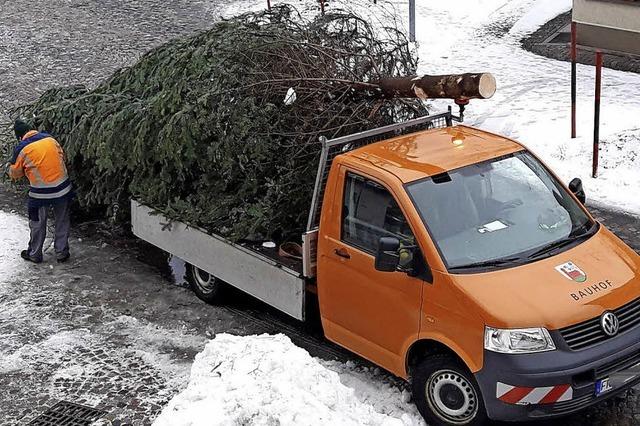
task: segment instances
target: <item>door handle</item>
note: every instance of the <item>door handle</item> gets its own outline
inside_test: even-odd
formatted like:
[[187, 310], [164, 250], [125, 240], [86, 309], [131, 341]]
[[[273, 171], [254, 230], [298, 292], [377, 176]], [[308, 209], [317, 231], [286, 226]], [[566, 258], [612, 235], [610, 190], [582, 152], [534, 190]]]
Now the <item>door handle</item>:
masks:
[[338, 256], [346, 259], [350, 259], [350, 255], [346, 249], [344, 248], [336, 248], [334, 251], [334, 253]]

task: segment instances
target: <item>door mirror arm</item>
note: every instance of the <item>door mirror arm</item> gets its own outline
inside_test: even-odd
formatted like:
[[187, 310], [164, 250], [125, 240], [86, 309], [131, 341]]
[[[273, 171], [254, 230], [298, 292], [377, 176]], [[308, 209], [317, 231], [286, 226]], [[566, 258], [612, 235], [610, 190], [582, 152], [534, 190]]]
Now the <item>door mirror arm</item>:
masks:
[[424, 281], [429, 283], [433, 283], [433, 275], [431, 269], [428, 264], [421, 251], [418, 247], [413, 249], [413, 259], [411, 268], [405, 271], [410, 277], [420, 278]]
[[418, 272], [416, 254], [420, 254], [418, 246], [412, 245], [414, 246], [404, 246], [400, 247], [398, 251], [399, 261], [397, 271], [405, 273], [413, 277], [417, 276]]

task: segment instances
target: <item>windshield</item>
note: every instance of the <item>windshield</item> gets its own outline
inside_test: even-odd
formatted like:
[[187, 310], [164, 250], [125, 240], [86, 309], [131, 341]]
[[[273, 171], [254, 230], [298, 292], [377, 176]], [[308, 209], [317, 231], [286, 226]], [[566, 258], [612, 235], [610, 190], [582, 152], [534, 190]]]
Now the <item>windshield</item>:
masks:
[[437, 246], [449, 271], [505, 266], [527, 262], [546, 255], [592, 233], [596, 225], [552, 175], [532, 156], [524, 151], [511, 155], [468, 166], [409, 184], [407, 190]]

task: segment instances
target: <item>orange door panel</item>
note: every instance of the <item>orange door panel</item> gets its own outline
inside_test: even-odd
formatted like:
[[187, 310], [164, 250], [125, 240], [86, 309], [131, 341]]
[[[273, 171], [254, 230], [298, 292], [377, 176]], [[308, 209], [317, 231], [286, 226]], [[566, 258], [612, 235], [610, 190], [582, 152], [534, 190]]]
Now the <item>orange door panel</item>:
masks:
[[[341, 238], [341, 226], [324, 227], [320, 253], [319, 268], [323, 275], [319, 287], [322, 318], [326, 337], [399, 375], [404, 373], [404, 352], [409, 343], [417, 338], [419, 331], [423, 280], [409, 276], [403, 272], [378, 272], [374, 266], [374, 256], [371, 250], [372, 236], [368, 247], [357, 247], [357, 243]], [[342, 206], [345, 188], [340, 188], [345, 181], [346, 171], [342, 169], [340, 182], [335, 192], [334, 206]], [[375, 202], [370, 208], [381, 208], [380, 203], [389, 203], [396, 207], [395, 200], [371, 198], [367, 201], [360, 197], [360, 208], [366, 202]], [[342, 223], [346, 218], [335, 207], [332, 222]], [[369, 213], [369, 205], [361, 216], [374, 222], [373, 213]]]

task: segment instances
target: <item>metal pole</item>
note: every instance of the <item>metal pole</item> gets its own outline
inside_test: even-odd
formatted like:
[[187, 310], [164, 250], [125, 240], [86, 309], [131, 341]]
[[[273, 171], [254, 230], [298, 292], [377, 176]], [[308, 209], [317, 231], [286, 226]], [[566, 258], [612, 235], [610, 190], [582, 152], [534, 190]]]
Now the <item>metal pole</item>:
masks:
[[271, 4], [270, 0], [267, 0], [268, 11], [269, 10], [271, 10]]
[[596, 64], [595, 101], [594, 124], [593, 158], [592, 178], [596, 178], [598, 170], [599, 150], [599, 137], [600, 115], [601, 80], [602, 78], [602, 52], [598, 50], [596, 53]]
[[577, 79], [577, 38], [576, 23], [572, 21], [571, 26], [571, 53], [570, 51], [571, 59], [571, 138], [576, 138], [576, 115], [577, 93], [576, 81]]
[[410, 34], [409, 35], [409, 39], [412, 43], [416, 41], [416, 19], [415, 4], [415, 0], [409, 0], [409, 30]]
[[319, 0], [320, 2], [321, 10], [321, 14], [324, 15], [325, 13], [325, 0]]

